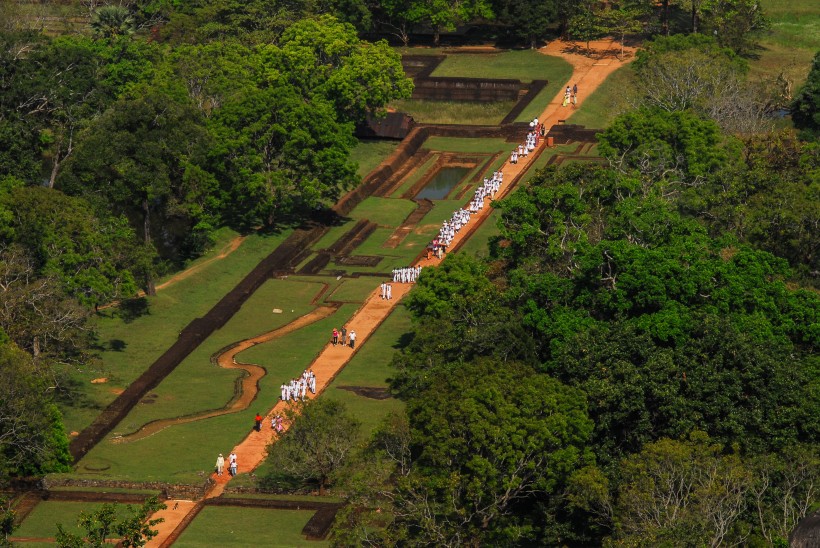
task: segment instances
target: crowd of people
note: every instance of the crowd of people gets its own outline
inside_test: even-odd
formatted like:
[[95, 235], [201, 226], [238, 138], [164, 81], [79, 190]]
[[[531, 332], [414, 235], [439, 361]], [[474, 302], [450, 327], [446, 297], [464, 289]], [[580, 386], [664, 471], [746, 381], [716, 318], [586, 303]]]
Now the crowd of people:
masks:
[[428, 247], [428, 259], [432, 254], [441, 259], [455, 236], [469, 221], [472, 214], [476, 214], [486, 206], [486, 200], [494, 198], [503, 183], [503, 173], [496, 170], [490, 178], [485, 177], [482, 184], [477, 188], [473, 198], [466, 208], [460, 208], [453, 213], [450, 219], [444, 222], [437, 235]]
[[316, 377], [312, 370], [306, 368], [301, 376], [281, 385], [281, 393], [280, 397], [282, 401], [304, 401], [307, 397], [307, 392], [309, 389], [312, 394], [316, 394]]
[[414, 283], [421, 271], [422, 267], [418, 266], [414, 267], [408, 266], [409, 267], [397, 268], [392, 271], [392, 278], [394, 283]]
[[[428, 259], [433, 253], [440, 259], [459, 231], [469, 223], [472, 215], [481, 211], [485, 207], [488, 197], [491, 201], [500, 189], [503, 182], [503, 174], [500, 170], [494, 172], [492, 177], [485, 177], [482, 184], [478, 186], [473, 197], [467, 206], [454, 212], [450, 219], [443, 223], [436, 237], [428, 247]], [[301, 376], [281, 385], [281, 400], [286, 402], [295, 401], [304, 401], [307, 397], [307, 390], [316, 395], [316, 375], [309, 369], [305, 369]], [[544, 137], [544, 127], [536, 118], [529, 124], [531, 128], [524, 142], [513, 150], [510, 159], [511, 164], [517, 164], [521, 156], [525, 157], [539, 145], [539, 140]], [[414, 283], [420, 274], [423, 266], [410, 266], [393, 269], [392, 274], [392, 283]], [[356, 332], [352, 330], [348, 333], [346, 326], [340, 329], [334, 328], [332, 332], [332, 344], [355, 347]], [[271, 429], [280, 434], [284, 429], [284, 418], [278, 414], [271, 416]], [[392, 284], [383, 281], [380, 285], [380, 299], [392, 299]], [[236, 475], [236, 453], [231, 453], [229, 459], [229, 474]], [[216, 466], [218, 475], [222, 475], [226, 461], [220, 453]], [[577, 101], [577, 86], [573, 89], [567, 87], [567, 94], [565, 104], [572, 98]], [[255, 430], [261, 430], [262, 417], [258, 413], [255, 418]]]

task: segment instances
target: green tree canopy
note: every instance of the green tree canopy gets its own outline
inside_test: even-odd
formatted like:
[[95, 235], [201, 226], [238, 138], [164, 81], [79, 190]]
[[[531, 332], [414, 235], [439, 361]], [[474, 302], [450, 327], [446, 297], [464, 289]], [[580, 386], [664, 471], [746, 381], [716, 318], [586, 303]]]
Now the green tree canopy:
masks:
[[411, 427], [415, 471], [410, 473], [400, 492], [400, 526], [407, 528], [407, 533], [423, 543], [452, 544], [485, 544], [536, 542], [545, 533], [535, 524], [544, 523], [546, 501], [560, 493], [566, 477], [575, 469], [586, 464], [589, 456], [585, 446], [592, 427], [582, 394], [525, 366], [488, 360], [478, 360], [436, 373], [429, 387], [410, 400], [408, 410]]

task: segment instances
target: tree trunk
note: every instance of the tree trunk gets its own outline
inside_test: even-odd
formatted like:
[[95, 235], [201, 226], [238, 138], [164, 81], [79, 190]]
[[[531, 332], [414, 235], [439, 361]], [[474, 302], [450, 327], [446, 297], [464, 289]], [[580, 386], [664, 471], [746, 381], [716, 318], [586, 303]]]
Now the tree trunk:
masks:
[[52, 160], [52, 168], [50, 176], [48, 183], [48, 188], [53, 190], [60, 163], [60, 151], [59, 146]]
[[669, 11], [670, 5], [669, 0], [663, 0], [662, 25], [663, 31], [665, 36], [669, 36]]
[[320, 479], [319, 490], [319, 496], [324, 496], [326, 495], [326, 491], [327, 477], [323, 475]]
[[151, 296], [156, 296], [157, 293], [155, 281], [153, 279], [151, 273], [146, 273], [145, 278], [145, 291], [146, 295]]
[[440, 41], [440, 32], [438, 28], [436, 28], [434, 32], [434, 47], [439, 47]]
[[[148, 197], [143, 199], [144, 224], [143, 228], [144, 232], [144, 242], [147, 246], [151, 242], [150, 229], [150, 210]], [[156, 296], [156, 287], [151, 272], [147, 271], [145, 275], [145, 293], [150, 296]]]
[[144, 215], [144, 224], [143, 228], [144, 232], [144, 244], [150, 244], [150, 210], [148, 198], [144, 198], [142, 203]]
[[696, 34], [698, 31], [697, 25], [698, 27], [697, 5], [696, 0], [692, 0], [692, 11], [691, 16], [692, 30], [692, 34]]

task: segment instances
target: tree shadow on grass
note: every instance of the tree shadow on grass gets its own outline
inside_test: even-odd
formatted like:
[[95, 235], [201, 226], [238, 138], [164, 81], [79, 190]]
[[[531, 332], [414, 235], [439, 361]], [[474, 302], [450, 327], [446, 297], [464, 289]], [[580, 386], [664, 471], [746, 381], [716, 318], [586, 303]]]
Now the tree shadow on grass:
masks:
[[122, 301], [117, 309], [117, 315], [126, 323], [130, 323], [139, 318], [150, 313], [148, 299], [143, 297], [136, 298]]

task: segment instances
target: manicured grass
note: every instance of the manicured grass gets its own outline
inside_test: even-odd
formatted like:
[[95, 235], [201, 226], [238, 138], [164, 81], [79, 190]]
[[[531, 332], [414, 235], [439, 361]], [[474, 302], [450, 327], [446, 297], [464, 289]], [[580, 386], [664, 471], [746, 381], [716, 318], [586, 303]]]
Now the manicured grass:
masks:
[[[115, 429], [115, 433], [126, 434], [153, 420], [173, 418], [211, 409], [218, 409], [229, 402], [234, 392], [234, 380], [240, 375], [239, 371], [222, 369], [211, 364], [210, 357], [224, 347], [232, 343], [258, 335], [285, 325], [312, 310], [311, 300], [321, 289], [321, 284], [286, 280], [269, 280], [255, 292], [226, 325], [205, 341], [180, 364], [152, 393], [157, 395], [152, 404], [138, 404]], [[280, 309], [283, 313], [273, 313], [273, 309]]]
[[[148, 312], [135, 318], [125, 317], [117, 308], [102, 310], [94, 324], [98, 334], [99, 363], [67, 371], [79, 389], [78, 405], [65, 405], [61, 407], [67, 431], [81, 430], [93, 420], [102, 408], [116, 398], [116, 390], [126, 387], [175, 342], [180, 331], [192, 320], [203, 315], [214, 305], [266, 256], [290, 234], [286, 231], [276, 235], [266, 236], [253, 234], [247, 237], [240, 247], [225, 259], [213, 261], [188, 278], [159, 291], [157, 296], [147, 298]], [[236, 233], [225, 233], [211, 252], [197, 262], [201, 262], [220, 252], [225, 242], [234, 237]], [[89, 380], [105, 376], [110, 380], [104, 384], [91, 384]]]
[[494, 210], [467, 242], [459, 249], [458, 253], [475, 256], [484, 257], [488, 256], [489, 252], [489, 242], [490, 238], [499, 235], [500, 231], [497, 225], [501, 215], [500, 210]]
[[388, 198], [372, 197], [368, 197], [363, 201], [350, 213], [350, 217], [354, 219], [367, 219], [377, 224], [381, 227], [386, 227], [395, 228], [401, 225], [405, 219], [416, 207], [415, 203], [410, 200]]
[[[90, 513], [98, 510], [102, 507], [102, 503], [71, 502], [57, 501], [41, 501], [25, 519], [19, 528], [14, 531], [14, 536], [20, 537], [43, 538], [54, 538], [57, 533], [57, 524], [61, 524], [69, 532], [80, 534], [85, 532], [75, 526], [79, 514], [84, 511]], [[118, 516], [127, 516], [127, 505], [117, 504]], [[28, 542], [24, 546], [29, 546]]]
[[564, 88], [568, 83], [573, 71], [571, 65], [565, 63], [562, 65], [557, 66], [553, 72], [549, 77], [549, 82], [522, 111], [516, 119], [517, 122], [531, 121], [534, 117], [540, 117], [546, 108], [560, 90]]
[[254, 508], [222, 507], [206, 506], [188, 526], [173, 546], [183, 548], [206, 547], [204, 548], [233, 546], [240, 547], [260, 546], [271, 547], [317, 547], [329, 546], [327, 541], [307, 541], [300, 532], [313, 515], [315, 511], [289, 510], [278, 510]]
[[587, 98], [583, 102], [577, 110], [573, 110], [571, 115], [567, 118], [567, 123], [578, 124], [591, 128], [606, 129], [617, 115], [625, 111], [627, 106], [624, 92], [634, 85], [634, 73], [631, 67], [627, 65], [616, 70]]
[[[431, 137], [424, 143], [423, 147], [431, 150], [451, 152], [481, 152], [492, 153], [502, 151], [512, 150], [512, 144], [501, 138], [471, 138], [449, 137]], [[524, 137], [522, 134], [522, 142]]]
[[392, 154], [399, 145], [400, 141], [384, 140], [360, 140], [358, 144], [351, 152], [351, 159], [359, 165], [358, 172], [361, 177], [365, 176], [375, 169], [383, 160]]
[[334, 301], [363, 303], [370, 294], [375, 290], [379, 283], [376, 278], [370, 277], [362, 277], [358, 278], [352, 278], [344, 279], [340, 285], [327, 299]]
[[542, 54], [534, 50], [518, 50], [498, 53], [484, 54], [463, 54], [449, 55], [433, 72], [430, 76], [439, 77], [460, 77], [517, 79], [523, 82], [530, 82], [537, 79], [555, 80], [555, 73], [563, 71], [568, 64], [563, 59]]
[[[266, 412], [277, 402], [280, 384], [285, 380], [297, 375], [310, 364], [329, 339], [332, 328], [346, 324], [359, 305], [346, 304], [329, 317], [275, 340], [253, 347], [238, 355], [237, 361], [262, 365], [269, 373], [259, 381], [260, 393], [251, 408], [241, 412], [169, 427], [147, 438], [127, 443], [114, 443], [108, 438], [96, 446], [79, 464], [78, 475], [118, 479], [126, 478], [147, 481], [166, 481], [196, 483], [203, 481], [210, 470], [217, 454], [229, 452], [251, 429], [255, 412]], [[191, 407], [184, 400], [188, 398], [199, 398], [195, 391], [232, 391], [232, 380], [217, 380], [217, 370], [209, 362], [199, 363], [199, 371], [191, 370], [180, 379], [170, 376], [157, 389], [158, 393], [168, 393], [163, 385], [173, 383], [174, 389], [185, 396], [180, 399], [178, 408]], [[222, 406], [228, 400], [212, 398], [210, 408]], [[185, 379], [198, 383], [195, 389], [186, 386]], [[100, 473], [87, 468], [110, 467]], [[225, 385], [211, 388], [206, 383]], [[123, 422], [134, 421], [130, 415]]]
[[409, 99], [394, 102], [391, 107], [401, 112], [405, 112], [413, 117], [416, 122], [432, 124], [490, 125], [498, 125], [515, 105], [515, 101], [475, 102], [457, 101], [438, 101]]
[[357, 221], [349, 217], [344, 223], [330, 228], [325, 235], [320, 238], [312, 247], [313, 250], [319, 250], [326, 249], [336, 242], [340, 237], [353, 228], [356, 222]]
[[756, 52], [760, 57], [750, 63], [753, 77], [761, 79], [773, 79], [782, 73], [794, 82], [796, 90], [805, 81], [814, 55], [820, 48], [820, 4], [815, 0], [763, 0], [761, 4], [764, 12], [772, 21], [772, 29], [759, 40], [761, 49]]

